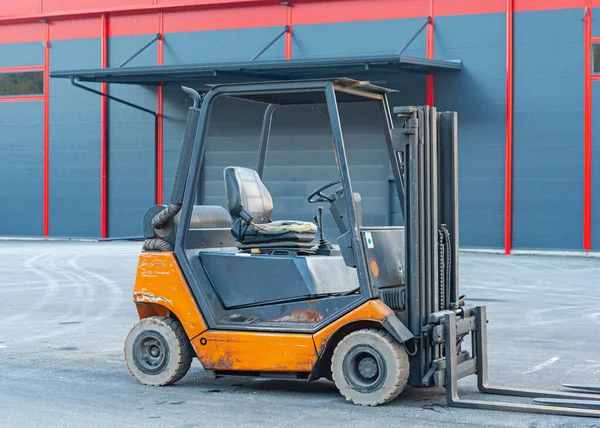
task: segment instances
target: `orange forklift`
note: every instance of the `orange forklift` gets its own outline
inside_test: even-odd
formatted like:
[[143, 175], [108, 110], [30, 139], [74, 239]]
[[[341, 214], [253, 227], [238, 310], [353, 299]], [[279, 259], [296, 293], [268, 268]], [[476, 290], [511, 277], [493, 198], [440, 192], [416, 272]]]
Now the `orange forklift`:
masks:
[[[449, 406], [577, 416], [600, 416], [595, 395], [561, 391], [543, 391], [489, 386], [487, 378], [487, 323], [485, 306], [471, 307], [459, 292], [458, 259], [457, 113], [436, 111], [434, 107], [390, 107], [387, 96], [392, 90], [361, 81], [341, 79], [248, 83], [213, 86], [203, 97], [191, 88], [182, 88], [194, 101], [189, 113], [169, 206], [151, 206], [144, 218], [145, 242], [138, 266], [133, 297], [140, 319], [125, 339], [125, 360], [132, 375], [144, 385], [159, 386], [173, 384], [186, 375], [194, 357], [217, 376], [287, 377], [312, 381], [324, 378], [333, 381], [343, 396], [354, 404], [372, 406], [385, 404], [399, 396], [408, 384], [415, 387], [444, 386]], [[299, 105], [324, 106], [330, 127], [339, 178], [307, 194], [306, 204], [325, 204], [336, 226], [336, 243], [325, 240], [321, 205], [314, 222], [272, 219], [277, 208], [263, 180], [273, 115], [278, 108]], [[341, 103], [370, 103], [378, 108], [394, 185], [405, 225], [363, 226], [361, 195], [353, 190], [339, 109]], [[222, 170], [227, 206], [198, 205], [210, 118], [216, 101], [225, 98], [251, 101], [265, 106], [255, 169], [232, 165]], [[475, 374], [480, 392], [538, 398], [539, 404], [459, 399], [457, 380]], [[393, 127], [393, 115], [400, 126]]]

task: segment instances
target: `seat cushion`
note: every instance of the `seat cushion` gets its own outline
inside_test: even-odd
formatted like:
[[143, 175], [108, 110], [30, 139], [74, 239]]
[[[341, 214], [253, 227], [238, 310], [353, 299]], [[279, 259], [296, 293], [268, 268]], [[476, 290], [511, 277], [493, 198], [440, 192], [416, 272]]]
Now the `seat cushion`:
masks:
[[243, 245], [250, 244], [259, 244], [278, 242], [299, 242], [310, 243], [315, 239], [315, 235], [317, 228], [314, 223], [306, 222], [285, 220], [259, 224], [253, 223], [249, 225], [243, 224], [239, 218], [234, 223], [231, 230], [234, 237]]
[[317, 227], [314, 223], [290, 220], [283, 220], [279, 221], [274, 221], [269, 223], [259, 224], [253, 224], [254, 227], [265, 233], [272, 234], [278, 234], [283, 231], [287, 231], [300, 233], [304, 233], [315, 234], [317, 230]]

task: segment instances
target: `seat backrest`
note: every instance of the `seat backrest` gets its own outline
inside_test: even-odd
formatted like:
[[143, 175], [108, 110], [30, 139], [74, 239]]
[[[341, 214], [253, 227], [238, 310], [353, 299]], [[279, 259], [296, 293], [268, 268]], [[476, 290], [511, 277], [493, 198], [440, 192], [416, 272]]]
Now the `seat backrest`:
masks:
[[273, 204], [272, 197], [255, 170], [248, 168], [230, 166], [224, 169], [224, 176], [227, 200], [229, 213], [234, 219], [238, 218], [242, 210], [246, 211], [254, 218], [253, 222], [259, 224], [265, 223], [269, 221], [273, 210]]

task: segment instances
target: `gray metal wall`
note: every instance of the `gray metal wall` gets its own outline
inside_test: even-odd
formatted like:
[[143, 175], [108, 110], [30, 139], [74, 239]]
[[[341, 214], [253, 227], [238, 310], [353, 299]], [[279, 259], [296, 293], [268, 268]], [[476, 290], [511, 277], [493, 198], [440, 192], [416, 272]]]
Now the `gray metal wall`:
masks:
[[[387, 54], [399, 51], [403, 46], [415, 33], [424, 22], [426, 17], [397, 19], [305, 25], [294, 25], [293, 30], [293, 58], [321, 57], [332, 55], [353, 55], [383, 53]], [[403, 55], [425, 56], [425, 49], [426, 35], [424, 30], [405, 51]]]
[[[515, 13], [515, 70], [513, 247], [517, 248], [582, 249], [583, 165], [583, 32], [580, 9]], [[502, 248], [504, 241], [505, 93], [505, 13], [435, 17], [435, 58], [463, 60], [464, 70], [455, 74], [435, 74], [435, 105], [441, 110], [459, 111], [459, 172], [462, 247]], [[68, 81], [51, 79], [50, 87], [50, 236], [96, 237], [100, 235], [100, 97], [72, 87]], [[276, 199], [276, 218], [312, 218], [315, 207], [304, 203], [305, 194], [336, 174], [330, 154], [330, 137], [326, 121], [314, 122], [315, 110], [299, 108], [277, 113], [265, 178]], [[154, 175], [154, 126], [152, 116], [109, 102], [108, 203], [108, 236], [140, 235], [143, 211], [155, 202]], [[0, 146], [3, 207], [13, 199], [24, 205], [23, 215], [0, 224], [0, 234], [41, 235], [43, 162], [42, 109], [40, 101], [0, 104]], [[294, 26], [293, 57], [299, 58], [396, 52], [414, 34], [426, 17]], [[366, 224], [386, 223], [390, 218], [388, 171], [383, 147], [374, 148], [381, 134], [369, 112], [349, 106], [344, 125], [356, 190], [362, 193]], [[223, 203], [222, 169], [228, 164], [254, 165], [262, 108], [242, 112], [240, 106], [224, 105], [214, 116], [221, 129], [213, 128], [206, 160], [207, 186], [202, 190], [206, 203]], [[164, 63], [205, 62], [251, 58], [281, 30], [280, 26], [170, 34], [165, 35]], [[177, 85], [164, 87], [164, 201], [168, 200], [179, 153], [188, 100]], [[100, 66], [100, 39], [56, 40], [51, 43], [51, 70]], [[363, 76], [377, 83], [400, 90], [391, 97], [392, 105], [425, 104], [425, 77], [421, 75]], [[0, 44], [0, 67], [43, 64], [43, 43]], [[109, 64], [116, 65], [154, 36], [148, 35], [109, 38]], [[156, 88], [110, 85], [110, 93], [156, 110]], [[404, 54], [425, 56], [425, 35], [423, 31]], [[156, 45], [132, 61], [131, 65], [156, 64]], [[284, 46], [281, 38], [262, 57], [283, 59]], [[599, 179], [599, 151], [594, 149], [594, 189]], [[398, 201], [391, 202], [391, 223], [399, 224]], [[600, 228], [593, 227], [593, 248], [600, 248]], [[594, 192], [593, 220], [600, 219], [600, 204]], [[23, 179], [14, 182], [16, 163]], [[594, 21], [594, 35], [600, 35], [599, 25]], [[599, 98], [594, 83], [594, 106]], [[593, 132], [594, 148], [599, 137]]]
[[[0, 236], [39, 236], [43, 234], [43, 101], [20, 101], [18, 102], [0, 102]], [[34, 66], [43, 65], [43, 45], [39, 43], [17, 43], [19, 44], [0, 45], [0, 67]]]
[[43, 101], [32, 101], [30, 102], [0, 102], [0, 212], [0, 235], [7, 236], [42, 236], [43, 230]]
[[[231, 30], [219, 30], [165, 34], [164, 64], [218, 62], [234, 60], [243, 60], [250, 59], [270, 42], [281, 32], [282, 27], [265, 27], [261, 28], [247, 28]], [[264, 59], [283, 58], [284, 46], [283, 38], [279, 38], [260, 58]]]
[[435, 17], [435, 58], [448, 59], [463, 59], [463, 69], [460, 73], [450, 74], [437, 73], [435, 77], [435, 106], [441, 110], [454, 110], [458, 112], [459, 128], [459, 176], [460, 246], [468, 247], [501, 248], [504, 244], [504, 193], [505, 141], [505, 93], [506, 89], [505, 70], [505, 14], [487, 14]]
[[582, 8], [550, 11], [522, 12], [515, 14], [514, 79], [513, 242], [514, 248], [541, 249], [581, 249], [583, 245], [583, 73], [584, 60]]
[[[100, 109], [100, 97], [72, 86], [68, 80], [58, 79], [51, 79], [50, 84], [50, 199], [49, 234], [54, 237], [100, 237], [100, 150], [101, 144]], [[100, 39], [61, 40], [53, 41], [51, 48], [51, 70], [100, 66]], [[91, 85], [98, 90], [100, 85]]]
[[[592, 81], [592, 190], [592, 249], [596, 251], [600, 250], [600, 214], [600, 194], [598, 190], [600, 187], [600, 82]], [[596, 37], [600, 36], [600, 19], [592, 19], [592, 35]], [[600, 8], [594, 8], [594, 16], [600, 16]]]
[[[142, 236], [142, 219], [145, 212], [156, 201], [155, 186], [155, 118], [150, 114], [119, 103], [108, 100], [108, 138], [109, 142], [108, 159], [108, 237]], [[116, 67], [152, 39], [155, 35], [141, 35], [128, 37], [110, 37], [108, 44], [108, 65]], [[121, 85], [109, 85], [109, 94], [134, 103], [153, 111], [157, 111], [157, 89], [153, 86]], [[132, 60], [127, 66], [152, 65], [156, 63], [157, 53], [155, 44]]]

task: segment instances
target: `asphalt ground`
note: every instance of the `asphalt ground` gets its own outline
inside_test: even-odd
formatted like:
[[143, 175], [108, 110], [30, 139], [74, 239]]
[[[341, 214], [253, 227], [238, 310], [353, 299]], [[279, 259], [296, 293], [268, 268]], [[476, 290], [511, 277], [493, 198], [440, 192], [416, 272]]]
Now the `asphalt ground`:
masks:
[[[328, 381], [307, 383], [300, 381], [252, 379], [239, 377], [211, 379], [196, 360], [187, 376], [176, 385], [159, 388], [148, 387], [137, 383], [128, 372], [123, 359], [123, 341], [137, 318], [131, 295], [140, 243], [24, 242], [1, 241], [0, 246], [0, 411], [0, 427], [308, 427], [600, 427], [600, 419], [549, 416], [451, 408], [446, 406], [443, 388], [407, 389], [398, 399], [386, 406], [365, 408], [348, 404]], [[555, 389], [564, 382], [600, 385], [600, 345], [598, 339], [600, 316], [600, 259], [567, 257], [515, 256], [463, 253], [460, 265], [461, 291], [474, 303], [488, 306], [489, 329], [490, 377], [494, 384]], [[487, 399], [476, 392], [475, 379], [471, 377], [459, 382], [460, 393], [465, 397]]]

